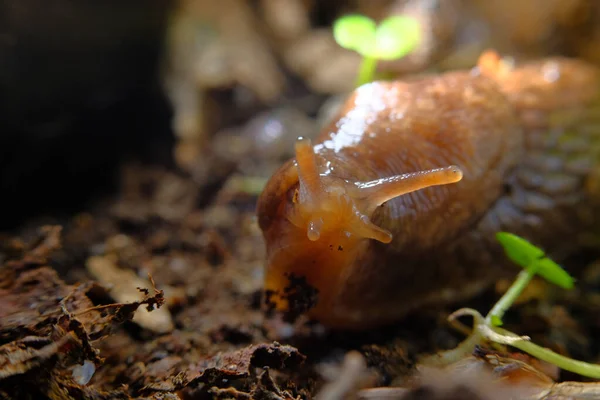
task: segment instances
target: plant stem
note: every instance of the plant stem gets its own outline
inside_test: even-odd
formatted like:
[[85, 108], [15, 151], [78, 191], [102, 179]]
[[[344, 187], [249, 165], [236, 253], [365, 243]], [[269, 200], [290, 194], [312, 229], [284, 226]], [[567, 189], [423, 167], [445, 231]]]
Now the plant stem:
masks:
[[418, 361], [422, 364], [441, 367], [450, 365], [463, 359], [473, 354], [474, 348], [481, 343], [484, 338], [482, 334], [475, 328], [472, 333], [454, 349], [442, 351], [432, 355], [423, 357]]
[[423, 359], [422, 361], [433, 365], [447, 365], [456, 361], [470, 352], [474, 346], [484, 339], [490, 342], [511, 346], [539, 359], [555, 365], [559, 368], [591, 378], [600, 379], [600, 365], [588, 363], [566, 357], [531, 342], [528, 338], [519, 336], [507, 330], [494, 326], [494, 317], [501, 319], [507, 310], [517, 299], [535, 275], [537, 270], [533, 267], [529, 267], [521, 271], [512, 285], [496, 304], [484, 319], [478, 311], [471, 309], [462, 309], [457, 311], [450, 316], [451, 319], [468, 314], [474, 318], [474, 328], [470, 336], [459, 345], [456, 349], [443, 352]]
[[[493, 331], [507, 338], [511, 338], [511, 341], [504, 341], [489, 337], [487, 339], [509, 345], [527, 353], [539, 359], [553, 364], [564, 370], [570, 371], [586, 377], [600, 379], [600, 365], [591, 364], [566, 357], [532, 343], [531, 341], [519, 339], [519, 336], [511, 332], [498, 327], [494, 327], [492, 322], [493, 316], [501, 319], [505, 313], [517, 299], [535, 275], [535, 268], [529, 268], [521, 271], [516, 279], [508, 290], [494, 306], [485, 319], [485, 324], [490, 327]], [[476, 331], [482, 329], [481, 326], [475, 328]]]
[[[555, 365], [562, 369], [579, 374], [579, 375], [591, 378], [600, 379], [600, 365], [587, 363], [582, 361], [572, 359], [556, 353], [548, 349], [537, 345], [527, 340], [513, 340], [515, 341], [505, 342], [504, 343], [523, 351], [538, 359], [542, 360]], [[505, 337], [517, 339], [519, 337], [511, 332], [494, 326], [493, 331]]]
[[517, 278], [488, 314], [485, 319], [486, 323], [491, 326], [494, 326], [492, 319], [496, 316], [500, 321], [505, 313], [517, 299], [535, 275], [533, 268], [523, 269], [518, 275]]
[[369, 57], [365, 56], [361, 63], [359, 72], [356, 84], [357, 87], [361, 86], [372, 81], [375, 74], [376, 69], [377, 65], [377, 59], [373, 57]]

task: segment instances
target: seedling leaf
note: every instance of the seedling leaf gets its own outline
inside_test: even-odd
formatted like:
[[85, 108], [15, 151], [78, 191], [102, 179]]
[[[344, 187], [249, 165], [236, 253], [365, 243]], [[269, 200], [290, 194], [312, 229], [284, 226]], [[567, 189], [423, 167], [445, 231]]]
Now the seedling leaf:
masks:
[[532, 268], [534, 268], [535, 273], [541, 276], [550, 282], [562, 288], [567, 289], [572, 289], [574, 286], [574, 278], [571, 276], [562, 268], [552, 260], [546, 257], [537, 261], [533, 263]]
[[365, 16], [359, 15], [347, 15], [336, 20], [333, 26], [333, 30], [334, 38], [339, 45], [347, 49], [353, 50], [366, 57], [375, 55], [375, 39], [377, 27], [375, 21]]
[[544, 251], [533, 245], [524, 239], [516, 235], [505, 232], [498, 232], [495, 236], [504, 248], [506, 255], [515, 263], [524, 268], [528, 268], [536, 261], [544, 257]]
[[572, 289], [574, 286], [574, 278], [569, 275], [565, 270], [552, 260], [546, 257], [544, 251], [518, 236], [507, 232], [499, 232], [495, 235], [503, 247], [508, 257], [514, 262], [520, 266], [542, 277], [552, 283], [564, 289]]
[[420, 26], [417, 20], [413, 18], [404, 16], [394, 16], [386, 19], [378, 26], [375, 39], [376, 41], [376, 55], [379, 59], [388, 60], [398, 59], [403, 57], [415, 49], [420, 39]]

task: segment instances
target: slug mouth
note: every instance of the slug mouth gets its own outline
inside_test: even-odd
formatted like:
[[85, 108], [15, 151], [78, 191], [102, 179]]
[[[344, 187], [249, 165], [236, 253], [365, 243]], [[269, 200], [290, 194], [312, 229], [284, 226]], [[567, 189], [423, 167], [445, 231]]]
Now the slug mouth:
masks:
[[309, 314], [311, 310], [319, 304], [319, 289], [311, 285], [304, 276], [297, 276], [292, 273], [285, 273], [279, 277], [278, 282], [274, 283], [268, 279], [264, 293], [264, 300], [265, 306], [268, 311], [276, 311], [282, 314], [285, 321], [289, 322], [293, 322], [302, 315]]
[[281, 219], [265, 235], [268, 252], [265, 273], [264, 300], [267, 310], [281, 312], [287, 320], [294, 320], [303, 313], [312, 319], [323, 320], [333, 307], [340, 291], [344, 289], [344, 279], [351, 271], [361, 252], [367, 248], [369, 242], [363, 238], [324, 234], [314, 241], [307, 238], [306, 231], [301, 230], [285, 219]]

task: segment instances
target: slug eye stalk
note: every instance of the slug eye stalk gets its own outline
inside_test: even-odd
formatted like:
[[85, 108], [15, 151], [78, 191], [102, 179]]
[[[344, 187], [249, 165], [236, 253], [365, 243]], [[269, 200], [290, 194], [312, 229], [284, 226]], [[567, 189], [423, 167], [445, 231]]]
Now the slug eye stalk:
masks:
[[370, 217], [377, 207], [390, 200], [403, 195], [432, 186], [443, 185], [459, 182], [463, 176], [462, 170], [456, 166], [420, 171], [392, 176], [366, 182], [341, 182], [320, 174], [316, 154], [309, 139], [299, 138], [295, 146], [299, 185], [294, 201], [294, 212], [289, 219], [296, 226], [306, 230], [308, 239], [315, 242], [322, 236], [323, 232], [335, 230], [342, 231], [348, 234], [388, 243], [392, 242], [392, 234], [371, 222]]

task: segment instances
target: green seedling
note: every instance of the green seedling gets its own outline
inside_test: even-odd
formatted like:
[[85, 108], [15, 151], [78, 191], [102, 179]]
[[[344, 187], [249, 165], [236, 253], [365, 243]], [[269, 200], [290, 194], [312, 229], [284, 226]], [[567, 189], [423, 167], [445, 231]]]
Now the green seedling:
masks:
[[465, 308], [457, 311], [450, 316], [448, 320], [453, 321], [462, 316], [471, 316], [474, 321], [473, 331], [470, 336], [455, 349], [426, 358], [425, 363], [441, 365], [449, 364], [471, 353], [475, 345], [479, 344], [483, 341], [487, 341], [514, 347], [539, 359], [553, 364], [564, 370], [570, 371], [586, 377], [600, 379], [600, 365], [587, 363], [569, 358], [532, 343], [528, 337], [518, 335], [505, 329], [501, 328], [503, 315], [517, 299], [535, 275], [539, 275], [548, 281], [565, 289], [571, 289], [574, 285], [574, 279], [561, 267], [545, 255], [544, 251], [518, 236], [505, 232], [501, 232], [496, 235], [497, 239], [503, 247], [508, 258], [523, 268], [511, 286], [485, 318], [477, 310]]
[[356, 85], [360, 86], [373, 80], [378, 60], [393, 60], [402, 58], [414, 50], [418, 45], [420, 38], [420, 27], [418, 21], [413, 18], [402, 16], [395, 16], [389, 17], [377, 25], [375, 21], [365, 16], [359, 15], [347, 15], [340, 18], [334, 23], [333, 30], [335, 40], [342, 47], [358, 52], [363, 58], [359, 72]]
[[552, 283], [565, 289], [572, 289], [574, 285], [574, 280], [568, 273], [552, 260], [545, 255], [544, 251], [518, 236], [510, 233], [500, 232], [495, 235], [497, 239], [503, 247], [506, 254], [512, 261], [523, 268], [510, 288], [495, 305], [486, 318], [488, 323], [490, 323], [494, 326], [501, 326], [504, 313], [511, 307], [536, 274]]

